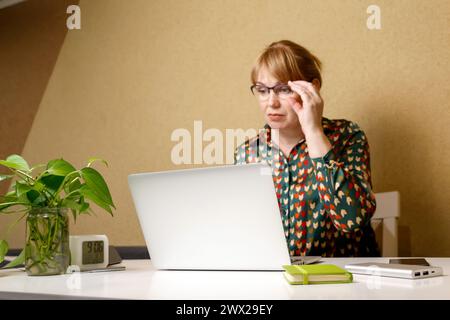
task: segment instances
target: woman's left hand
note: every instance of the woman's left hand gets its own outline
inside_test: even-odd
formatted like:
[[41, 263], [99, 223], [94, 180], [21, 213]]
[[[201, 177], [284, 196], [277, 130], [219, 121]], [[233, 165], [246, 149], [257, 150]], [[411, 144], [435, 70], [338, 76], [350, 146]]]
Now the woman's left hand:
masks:
[[322, 118], [324, 103], [317, 87], [309, 82], [300, 80], [298, 81], [289, 81], [288, 84], [292, 90], [300, 96], [300, 101], [294, 98], [289, 98], [289, 100], [293, 109], [297, 114], [303, 133], [307, 136], [323, 130], [322, 125]]

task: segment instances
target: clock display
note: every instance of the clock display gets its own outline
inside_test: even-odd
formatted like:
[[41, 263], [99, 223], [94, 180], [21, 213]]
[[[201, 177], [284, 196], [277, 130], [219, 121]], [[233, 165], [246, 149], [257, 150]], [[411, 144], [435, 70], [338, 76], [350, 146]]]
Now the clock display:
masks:
[[85, 264], [96, 264], [103, 263], [104, 261], [104, 242], [102, 241], [84, 241], [82, 245], [82, 263]]

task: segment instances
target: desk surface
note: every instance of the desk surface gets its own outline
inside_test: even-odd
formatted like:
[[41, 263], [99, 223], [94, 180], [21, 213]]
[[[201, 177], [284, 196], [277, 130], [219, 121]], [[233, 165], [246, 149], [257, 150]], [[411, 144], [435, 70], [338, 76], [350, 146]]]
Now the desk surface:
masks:
[[[316, 299], [450, 299], [450, 258], [427, 258], [431, 265], [443, 267], [444, 276], [414, 280], [358, 275], [354, 274], [354, 282], [349, 284], [340, 284], [297, 286], [289, 285], [281, 272], [219, 271], [160, 271], [153, 268], [150, 260], [124, 260], [126, 271], [117, 271], [90, 273], [78, 273], [55, 276], [32, 277], [20, 270], [0, 270], [0, 299], [33, 298], [54, 298], [59, 299], [90, 298], [184, 300], [196, 299], [241, 300], [249, 299], [260, 300], [270, 299], [274, 300], [297, 299], [307, 300]], [[323, 262], [343, 266], [348, 263], [369, 262], [388, 262], [388, 258], [323, 258]]]

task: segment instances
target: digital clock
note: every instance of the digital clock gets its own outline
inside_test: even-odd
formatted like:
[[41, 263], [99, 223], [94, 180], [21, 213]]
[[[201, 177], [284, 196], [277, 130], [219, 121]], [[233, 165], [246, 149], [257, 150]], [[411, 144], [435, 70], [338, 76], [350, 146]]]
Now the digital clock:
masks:
[[71, 254], [71, 266], [78, 266], [81, 272], [82, 271], [98, 269], [107, 267], [109, 263], [109, 242], [106, 235], [75, 235], [69, 237], [69, 242]]

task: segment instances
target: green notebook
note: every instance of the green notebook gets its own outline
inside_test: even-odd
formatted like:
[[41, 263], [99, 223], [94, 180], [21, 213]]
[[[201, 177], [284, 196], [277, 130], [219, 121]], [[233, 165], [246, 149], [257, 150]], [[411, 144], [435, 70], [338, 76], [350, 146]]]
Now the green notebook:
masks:
[[346, 270], [339, 267], [335, 265], [327, 264], [319, 264], [315, 265], [284, 265], [283, 267], [285, 270], [284, 275], [287, 280], [291, 284], [319, 284], [342, 283], [351, 283], [353, 278], [351, 273]]

